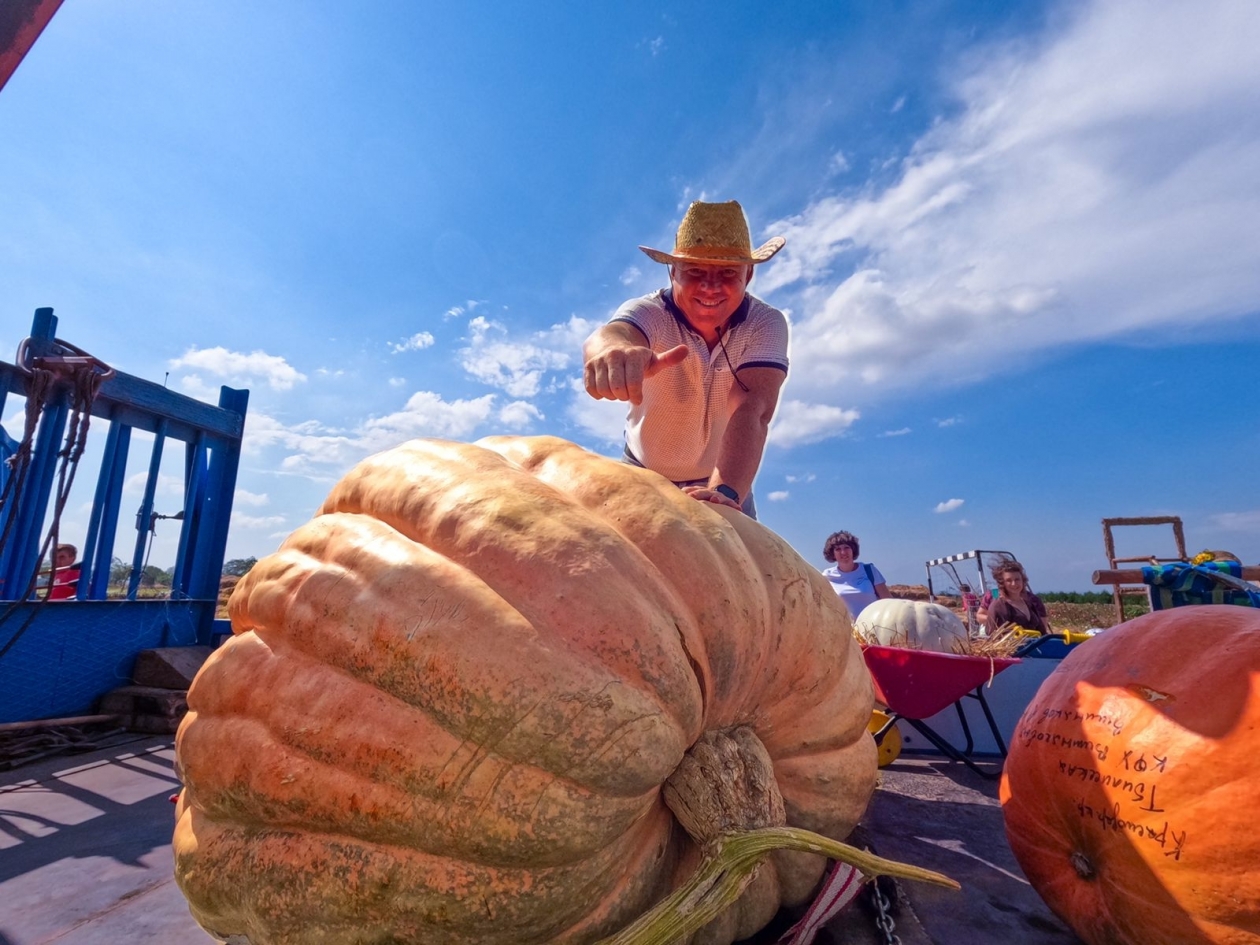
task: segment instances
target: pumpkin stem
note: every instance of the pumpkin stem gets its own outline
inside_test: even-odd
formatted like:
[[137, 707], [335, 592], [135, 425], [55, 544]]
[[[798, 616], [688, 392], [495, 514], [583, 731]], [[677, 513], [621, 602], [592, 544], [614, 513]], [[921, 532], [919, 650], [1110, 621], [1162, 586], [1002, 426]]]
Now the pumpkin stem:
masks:
[[807, 830], [789, 827], [768, 827], [722, 836], [691, 879], [639, 919], [616, 934], [601, 941], [598, 945], [662, 945], [682, 941], [711, 921], [737, 900], [760, 863], [768, 853], [780, 849], [810, 852], [853, 865], [868, 879], [886, 875], [959, 889], [958, 882], [936, 872], [882, 858]]
[[663, 800], [694, 842], [707, 853], [721, 835], [761, 827], [786, 825], [784, 802], [773, 773], [773, 764], [763, 744], [750, 727], [743, 726], [725, 731], [708, 731], [690, 748], [663, 786]]
[[658, 905], [618, 933], [601, 941], [598, 945], [664, 945], [683, 940], [713, 920], [737, 900], [754, 877], [765, 856], [774, 850], [785, 849], [814, 853], [854, 865], [868, 878], [889, 875], [959, 888], [958, 883], [938, 873], [884, 859], [809, 831], [786, 826], [786, 813], [767, 750], [750, 728], [741, 727], [726, 731], [706, 732], [687, 754], [663, 787], [663, 800], [706, 856], [694, 875]]
[[1069, 859], [1077, 875], [1082, 879], [1088, 880], [1094, 878], [1096, 874], [1091, 861], [1086, 855], [1078, 851], [1074, 851], [1071, 855]]

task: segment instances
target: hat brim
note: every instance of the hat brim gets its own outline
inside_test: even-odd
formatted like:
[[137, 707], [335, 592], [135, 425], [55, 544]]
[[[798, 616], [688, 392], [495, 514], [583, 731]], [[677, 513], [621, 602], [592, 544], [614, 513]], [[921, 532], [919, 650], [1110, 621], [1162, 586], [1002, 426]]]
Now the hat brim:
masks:
[[656, 262], [667, 265], [686, 263], [697, 263], [709, 265], [723, 263], [748, 264], [756, 265], [767, 261], [780, 251], [785, 245], [786, 241], [783, 237], [774, 237], [748, 255], [734, 247], [719, 248], [699, 247], [689, 251], [670, 253], [644, 246], [639, 246], [640, 250]]

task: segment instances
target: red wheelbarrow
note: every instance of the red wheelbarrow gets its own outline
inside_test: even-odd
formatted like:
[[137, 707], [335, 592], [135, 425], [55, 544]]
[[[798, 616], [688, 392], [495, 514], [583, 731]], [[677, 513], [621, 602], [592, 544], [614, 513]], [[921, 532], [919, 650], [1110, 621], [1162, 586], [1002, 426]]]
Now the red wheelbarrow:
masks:
[[[1006, 747], [984, 695], [983, 688], [995, 675], [1022, 661], [1015, 657], [970, 656], [876, 645], [862, 645], [864, 657], [874, 683], [876, 699], [887, 708], [888, 720], [873, 734], [878, 745], [898, 720], [903, 720], [922, 735], [947, 757], [963, 763], [984, 777], [997, 777], [996, 773], [984, 771], [971, 760], [974, 743], [962, 700], [967, 697], [978, 701], [1001, 753], [1005, 757]], [[925, 721], [951, 705], [955, 707], [966, 741], [965, 747], [960, 750], [940, 736]]]

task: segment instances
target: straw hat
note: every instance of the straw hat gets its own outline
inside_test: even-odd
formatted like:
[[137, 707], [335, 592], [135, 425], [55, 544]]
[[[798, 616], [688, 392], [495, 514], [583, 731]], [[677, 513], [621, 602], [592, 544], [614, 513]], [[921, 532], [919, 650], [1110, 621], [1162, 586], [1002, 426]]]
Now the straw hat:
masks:
[[673, 254], [643, 246], [638, 247], [654, 261], [667, 265], [690, 262], [759, 264], [769, 260], [785, 245], [784, 237], [774, 237], [756, 250], [752, 249], [749, 228], [742, 208], [738, 202], [707, 203], [697, 201], [690, 205], [678, 229]]

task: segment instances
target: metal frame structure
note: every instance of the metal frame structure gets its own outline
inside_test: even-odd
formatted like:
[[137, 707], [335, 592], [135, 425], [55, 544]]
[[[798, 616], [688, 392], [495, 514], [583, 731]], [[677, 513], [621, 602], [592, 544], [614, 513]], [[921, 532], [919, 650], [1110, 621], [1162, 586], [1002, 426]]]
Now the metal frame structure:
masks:
[[934, 601], [936, 597], [932, 571], [934, 567], [943, 567], [949, 572], [957, 585], [963, 583], [955, 566], [959, 563], [974, 560], [979, 580], [977, 595], [982, 596], [985, 591], [990, 589], [990, 581], [984, 570], [983, 555], [1004, 556], [1012, 559], [1016, 558], [1011, 552], [1002, 550], [972, 550], [927, 561], [925, 565], [927, 573], [927, 583], [929, 594], [929, 599]]
[[[75, 600], [47, 602], [22, 599], [35, 569], [69, 412], [70, 390], [61, 380], [51, 390], [41, 414], [23, 487], [0, 510], [0, 590], [0, 723], [79, 713], [97, 696], [120, 683], [139, 649], [183, 643], [208, 645], [213, 641], [215, 609], [239, 462], [248, 391], [222, 387], [218, 406], [203, 403], [143, 379], [117, 372], [101, 384], [89, 411], [109, 424], [82, 554], [81, 570]], [[154, 498], [163, 450], [171, 440], [184, 443], [184, 498], [182, 510], [171, 517], [181, 522], [170, 600], [137, 600], [147, 536], [155, 519]], [[132, 430], [153, 433], [146, 483], [136, 519], [131, 575], [125, 600], [106, 600]], [[36, 310], [30, 336], [19, 350], [25, 364], [0, 363], [0, 413], [10, 392], [26, 397], [32, 385], [28, 365], [65, 347], [56, 337], [57, 320], [50, 307]], [[96, 632], [100, 626], [126, 627], [128, 632], [107, 635]]]

